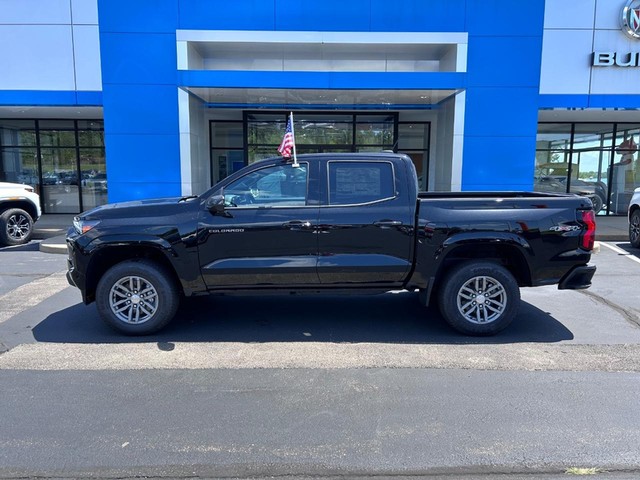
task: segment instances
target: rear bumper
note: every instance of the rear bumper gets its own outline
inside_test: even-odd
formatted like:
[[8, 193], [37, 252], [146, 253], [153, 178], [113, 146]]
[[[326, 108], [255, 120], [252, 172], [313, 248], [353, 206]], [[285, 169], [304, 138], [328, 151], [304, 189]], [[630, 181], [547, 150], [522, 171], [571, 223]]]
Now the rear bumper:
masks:
[[585, 289], [591, 287], [591, 281], [596, 271], [596, 266], [592, 265], [584, 265], [575, 267], [566, 274], [560, 281], [557, 288], [561, 290], [568, 289]]

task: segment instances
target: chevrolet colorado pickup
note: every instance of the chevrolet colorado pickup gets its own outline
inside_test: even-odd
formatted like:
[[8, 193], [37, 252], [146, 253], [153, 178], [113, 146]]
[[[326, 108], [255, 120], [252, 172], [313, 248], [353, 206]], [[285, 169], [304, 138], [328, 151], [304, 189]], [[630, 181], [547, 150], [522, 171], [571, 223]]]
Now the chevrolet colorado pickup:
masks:
[[383, 153], [378, 154], [316, 154], [299, 156], [299, 167], [281, 158], [259, 161], [240, 170], [199, 196], [136, 201], [102, 206], [76, 217], [68, 235], [68, 281], [80, 289], [85, 303], [96, 301], [98, 312], [107, 324], [125, 334], [149, 334], [163, 328], [174, 316], [181, 297], [204, 294], [317, 293], [382, 293], [394, 289], [418, 290], [425, 306], [435, 299], [447, 323], [467, 335], [492, 335], [506, 327], [516, 316], [520, 301], [519, 287], [558, 284], [559, 289], [589, 288], [596, 267], [588, 265], [595, 238], [595, 218], [590, 200], [576, 195], [523, 192], [419, 193], [416, 173], [412, 161], [403, 154]]

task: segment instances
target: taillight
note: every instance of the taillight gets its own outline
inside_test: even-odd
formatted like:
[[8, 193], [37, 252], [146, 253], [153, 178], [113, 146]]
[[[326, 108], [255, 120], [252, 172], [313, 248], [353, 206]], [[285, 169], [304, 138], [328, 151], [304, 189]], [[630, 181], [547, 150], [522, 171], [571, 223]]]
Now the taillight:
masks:
[[585, 211], [581, 211], [582, 221], [586, 226], [587, 228], [583, 235], [581, 239], [581, 245], [584, 249], [588, 250], [592, 250], [594, 246], [595, 239], [596, 227], [595, 214], [593, 210], [589, 210]]

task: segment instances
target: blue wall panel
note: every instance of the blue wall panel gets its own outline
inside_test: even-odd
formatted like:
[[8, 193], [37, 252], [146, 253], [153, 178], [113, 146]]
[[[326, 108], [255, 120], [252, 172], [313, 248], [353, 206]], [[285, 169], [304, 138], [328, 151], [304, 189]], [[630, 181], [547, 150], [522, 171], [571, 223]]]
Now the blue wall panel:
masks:
[[477, 86], [491, 87], [512, 86], [539, 87], [542, 44], [542, 36], [534, 37], [477, 37], [473, 36], [469, 38], [468, 55], [467, 82], [470, 87]]
[[109, 134], [140, 134], [144, 135], [157, 134], [173, 134], [178, 135], [178, 116], [177, 87], [173, 86], [143, 85], [105, 85], [103, 93], [105, 108], [105, 128]]
[[[179, 21], [178, 28], [183, 29], [226, 30], [271, 30], [275, 29], [276, 16], [274, 10], [275, 0], [236, 0], [223, 2], [208, 0], [179, 0]], [[300, 28], [286, 19], [289, 16], [285, 14], [282, 21], [286, 21], [284, 25], [284, 30], [296, 30]]]
[[532, 190], [533, 185], [535, 150], [535, 137], [528, 136], [524, 137], [465, 137], [465, 164], [472, 163], [472, 168], [466, 167], [463, 171], [462, 181], [465, 191], [512, 190]]
[[176, 72], [177, 68], [176, 49], [176, 34], [105, 33], [101, 33], [100, 38], [101, 43], [108, 45], [108, 50], [101, 60], [103, 68], [102, 78], [104, 84], [165, 84], [176, 85]]
[[524, 1], [504, 0], [466, 0], [466, 26], [469, 32], [474, 35], [501, 36], [538, 36], [542, 34], [544, 19], [544, 0], [528, 0]]
[[514, 2], [510, 0], [466, 0], [466, 25], [469, 34], [468, 65], [462, 183], [462, 190], [524, 189], [531, 190], [535, 160], [535, 150], [544, 10], [544, 0], [532, 0], [525, 2]]
[[314, 2], [295, 0], [275, 0], [275, 22], [276, 30], [347, 31], [370, 31], [370, 0], [326, 1]]
[[108, 148], [112, 148], [120, 152], [126, 152], [122, 160], [131, 165], [138, 165], [142, 167], [135, 170], [127, 169], [117, 169], [109, 172], [109, 190], [111, 190], [111, 181], [134, 183], [150, 183], [179, 184], [179, 178], [176, 182], [175, 170], [180, 170], [179, 155], [168, 155], [172, 150], [176, 141], [176, 135], [147, 135], [141, 143], [139, 135], [131, 134], [124, 135], [112, 134], [108, 140]]
[[[534, 88], [523, 88], [509, 87], [507, 88], [470, 88], [466, 95], [465, 136], [494, 136], [498, 137], [507, 136], [535, 136], [537, 129], [537, 112], [538, 90]], [[477, 158], [475, 151], [472, 158]]]
[[100, 32], [163, 33], [175, 33], [178, 15], [178, 0], [97, 0]]
[[140, 0], [135, 2], [118, 0], [99, 0], [99, 5], [105, 132], [105, 141], [109, 182], [109, 202], [169, 195], [179, 195], [181, 190], [179, 150], [178, 105], [176, 79], [176, 52], [175, 33], [178, 20], [178, 0]]
[[9, 106], [97, 106], [102, 105], [102, 97], [101, 92], [89, 91], [51, 91], [29, 90], [0, 90], [0, 105]]
[[465, 25], [465, 0], [415, 0], [399, 1], [391, 3], [387, 0], [371, 0], [371, 30], [378, 31], [454, 32], [467, 32]]

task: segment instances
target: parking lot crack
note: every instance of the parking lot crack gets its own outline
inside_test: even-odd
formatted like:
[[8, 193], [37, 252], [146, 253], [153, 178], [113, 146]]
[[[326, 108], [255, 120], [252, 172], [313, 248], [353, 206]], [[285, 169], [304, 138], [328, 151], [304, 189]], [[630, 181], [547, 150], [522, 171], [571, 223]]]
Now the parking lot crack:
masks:
[[633, 312], [628, 310], [606, 298], [603, 297], [597, 294], [592, 291], [586, 290], [578, 290], [579, 293], [581, 293], [598, 302], [605, 305], [618, 313], [629, 323], [636, 327], [640, 327], [640, 317]]

